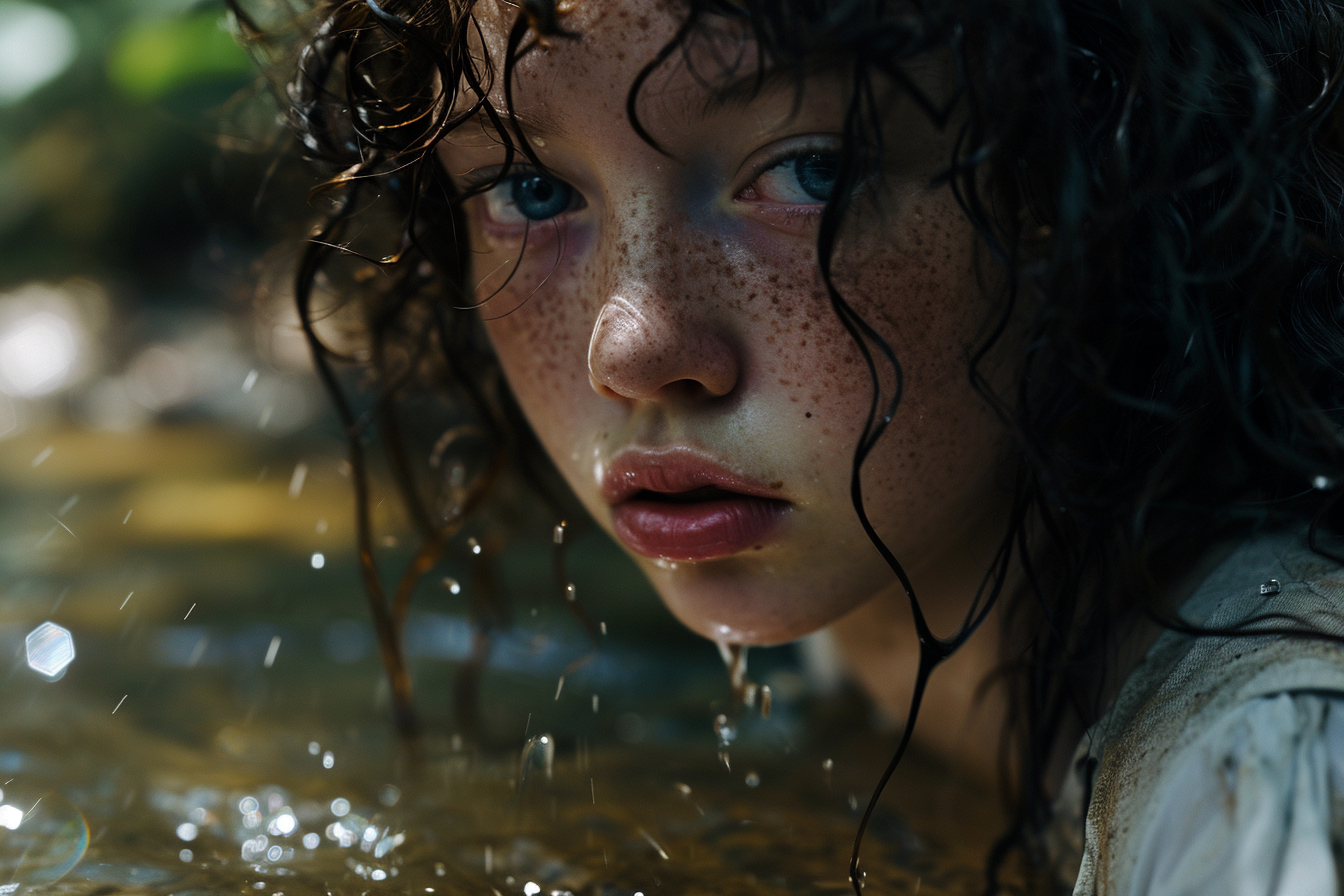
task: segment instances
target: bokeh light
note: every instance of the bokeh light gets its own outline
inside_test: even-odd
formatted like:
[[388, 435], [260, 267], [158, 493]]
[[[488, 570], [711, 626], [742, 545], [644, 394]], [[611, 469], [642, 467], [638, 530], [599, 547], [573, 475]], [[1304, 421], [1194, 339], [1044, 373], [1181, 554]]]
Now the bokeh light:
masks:
[[28, 634], [25, 642], [28, 666], [51, 680], [56, 680], [63, 676], [67, 668], [76, 656], [72, 636], [67, 629], [48, 621], [44, 622]]
[[0, 0], [0, 104], [11, 104], [22, 100], [63, 73], [74, 60], [77, 52], [77, 41], [74, 27], [65, 15], [47, 6], [16, 0]]

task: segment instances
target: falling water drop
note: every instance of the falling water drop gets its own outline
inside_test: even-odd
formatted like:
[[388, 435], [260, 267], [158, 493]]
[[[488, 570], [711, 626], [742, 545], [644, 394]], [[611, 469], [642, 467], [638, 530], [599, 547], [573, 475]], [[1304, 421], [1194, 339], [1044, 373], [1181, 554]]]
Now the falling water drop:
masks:
[[560, 545], [564, 543], [566, 531], [566, 521], [562, 521], [554, 527], [553, 534], [553, 544]]
[[714, 730], [717, 741], [719, 758], [727, 768], [731, 769], [728, 749], [737, 736], [737, 731], [736, 727], [726, 714], [719, 714], [714, 721]]
[[538, 765], [542, 767], [548, 781], [552, 780], [555, 751], [555, 740], [550, 734], [541, 734], [528, 739], [523, 748], [520, 766], [520, 789], [526, 783], [528, 771]]

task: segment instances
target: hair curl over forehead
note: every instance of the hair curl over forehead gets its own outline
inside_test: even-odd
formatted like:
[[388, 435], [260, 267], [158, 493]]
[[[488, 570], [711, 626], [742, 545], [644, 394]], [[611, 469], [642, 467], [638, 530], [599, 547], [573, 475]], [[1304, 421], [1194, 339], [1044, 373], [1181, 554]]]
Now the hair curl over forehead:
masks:
[[[939, 178], [951, 186], [1003, 276], [996, 318], [966, 371], [1015, 436], [1018, 453], [1014, 513], [985, 595], [994, 600], [1012, 558], [1028, 572], [1009, 617], [1029, 644], [1011, 670], [1018, 689], [1019, 835], [1044, 817], [1043, 759], [1066, 713], [1092, 711], [1105, 673], [1104, 646], [1123, 619], [1155, 610], [1155, 577], [1169, 573], [1184, 553], [1219, 537], [1271, 525], [1332, 525], [1331, 511], [1344, 491], [1344, 206], [1344, 7], [1322, 0], [683, 0], [684, 25], [646, 72], [652, 72], [715, 22], [739, 21], [755, 42], [760, 70], [805, 73], [820, 60], [853, 76], [837, 192], [823, 218], [819, 242], [825, 275], [852, 191], [883, 157], [877, 85], [902, 87], [938, 126], [957, 130]], [[444, 356], [445, 385], [484, 417], [503, 445], [512, 425], [493, 400], [493, 367], [474, 334], [460, 201], [432, 154], [434, 143], [472, 114], [483, 112], [512, 156], [531, 156], [511, 111], [511, 68], [536, 42], [572, 40], [565, 3], [521, 0], [500, 59], [482, 53], [474, 0], [328, 0], [319, 2], [289, 90], [291, 120], [308, 154], [331, 175], [324, 188], [333, 203], [301, 271], [298, 299], [307, 320], [310, 283], [340, 244], [378, 258], [387, 275], [361, 291], [379, 378], [389, 395], [398, 385], [394, 357]], [[899, 359], [832, 288], [833, 305], [872, 363], [874, 408], [854, 460], [854, 474], [900, 403], [880, 382], [900, 382]], [[996, 394], [978, 372], [978, 361], [1012, 321], [1027, 345], [1013, 390]], [[957, 64], [952, 104], [922, 94], [906, 68], [929, 50], [950, 51]], [[374, 249], [356, 241], [350, 225], [363, 198], [375, 192], [392, 205], [397, 241]], [[633, 115], [642, 79], [631, 85], [629, 108]], [[330, 350], [311, 335], [322, 364]]]

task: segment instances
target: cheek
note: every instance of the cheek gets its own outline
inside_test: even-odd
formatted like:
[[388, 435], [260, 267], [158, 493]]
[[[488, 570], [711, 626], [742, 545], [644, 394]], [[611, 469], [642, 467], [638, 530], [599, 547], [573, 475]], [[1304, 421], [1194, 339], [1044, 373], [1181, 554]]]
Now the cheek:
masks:
[[476, 290], [478, 311], [519, 404], [545, 439], [549, 428], [572, 412], [574, 393], [589, 388], [585, 360], [591, 315], [582, 300], [584, 275], [578, 246], [553, 240], [543, 246], [529, 246], [522, 263], [515, 271], [510, 263], [515, 253], [492, 251], [478, 256], [477, 268], [493, 271]]

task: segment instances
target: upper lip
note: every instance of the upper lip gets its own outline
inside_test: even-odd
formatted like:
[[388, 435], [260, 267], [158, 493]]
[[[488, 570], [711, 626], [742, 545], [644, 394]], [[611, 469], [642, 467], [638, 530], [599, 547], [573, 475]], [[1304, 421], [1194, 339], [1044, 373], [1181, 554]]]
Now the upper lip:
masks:
[[613, 460], [602, 478], [601, 489], [603, 497], [609, 505], [619, 504], [644, 491], [666, 494], [675, 494], [711, 487], [748, 496], [784, 500], [779, 483], [773, 486], [747, 478], [732, 471], [725, 466], [690, 449], [677, 447], [666, 449], [633, 449], [625, 451]]

